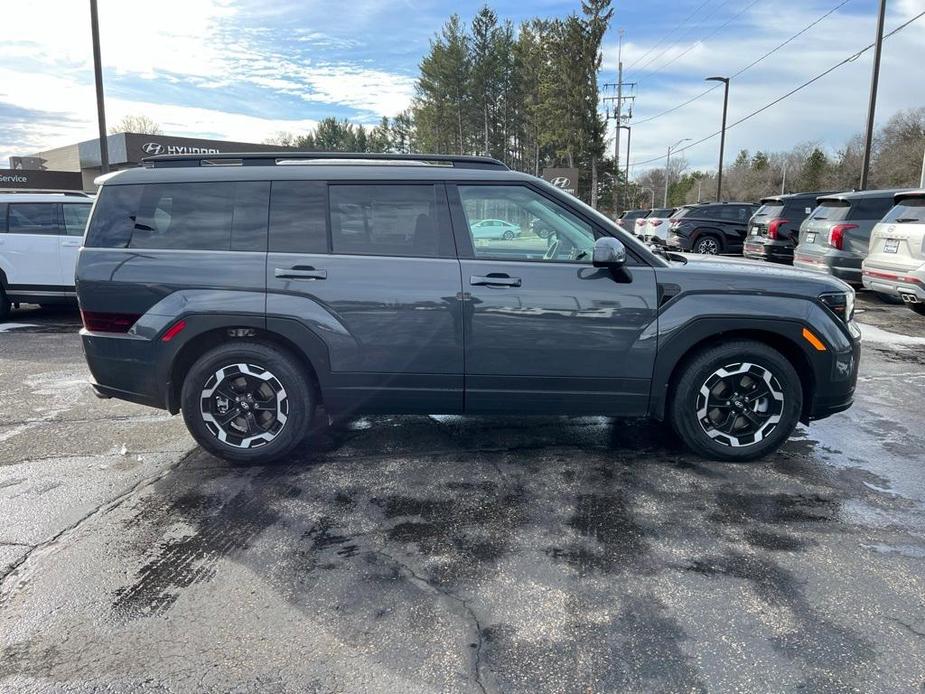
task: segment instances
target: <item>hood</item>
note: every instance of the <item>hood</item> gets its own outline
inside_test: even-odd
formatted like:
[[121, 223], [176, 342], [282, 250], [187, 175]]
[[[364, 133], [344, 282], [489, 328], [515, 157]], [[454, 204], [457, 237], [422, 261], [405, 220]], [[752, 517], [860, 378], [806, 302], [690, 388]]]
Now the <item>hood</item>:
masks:
[[764, 292], [814, 297], [827, 292], [845, 292], [852, 291], [848, 284], [827, 274], [768, 263], [721, 258], [697, 257], [685, 256], [689, 259], [687, 264], [672, 262], [668, 268], [658, 270], [659, 282], [670, 282], [680, 285], [683, 291], [703, 291]]

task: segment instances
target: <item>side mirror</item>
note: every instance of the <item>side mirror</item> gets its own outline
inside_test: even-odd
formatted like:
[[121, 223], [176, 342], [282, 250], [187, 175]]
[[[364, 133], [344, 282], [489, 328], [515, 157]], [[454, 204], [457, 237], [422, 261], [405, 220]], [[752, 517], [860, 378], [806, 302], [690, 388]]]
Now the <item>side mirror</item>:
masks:
[[592, 266], [597, 267], [617, 268], [625, 266], [626, 261], [626, 250], [622, 242], [615, 238], [611, 237], [601, 237], [596, 240], [593, 249], [593, 253]]

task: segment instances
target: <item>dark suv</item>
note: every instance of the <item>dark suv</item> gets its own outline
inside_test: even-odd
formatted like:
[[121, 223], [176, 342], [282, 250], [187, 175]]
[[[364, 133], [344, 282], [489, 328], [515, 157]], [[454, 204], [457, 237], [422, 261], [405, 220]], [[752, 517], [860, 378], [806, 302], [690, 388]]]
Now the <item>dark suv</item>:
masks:
[[699, 203], [682, 206], [672, 215], [669, 225], [667, 240], [669, 248], [709, 255], [728, 254], [741, 254], [748, 227], [749, 220], [759, 207], [752, 203], [723, 202], [721, 203]]
[[[82, 341], [97, 393], [182, 413], [195, 440], [218, 457], [263, 462], [287, 454], [303, 441], [318, 404], [331, 416], [366, 413], [603, 415], [668, 419], [690, 448], [713, 459], [750, 460], [779, 448], [798, 422], [821, 418], [851, 406], [857, 374], [860, 333], [852, 319], [854, 291], [829, 276], [726, 262], [687, 261], [681, 256], [655, 254], [604, 216], [551, 185], [488, 158], [428, 155], [262, 154], [175, 156], [149, 158], [145, 167], [104, 176], [78, 263], [77, 288], [84, 324]], [[514, 239], [478, 238], [472, 226], [487, 218], [504, 220], [522, 230]], [[538, 219], [552, 230], [546, 239], [531, 232]]]
[[762, 205], [750, 220], [748, 237], [744, 245], [743, 255], [748, 258], [788, 264], [792, 264], [795, 248], [798, 242], [800, 225], [817, 206], [817, 197], [830, 194], [829, 192], [804, 192], [771, 196], [761, 200]]

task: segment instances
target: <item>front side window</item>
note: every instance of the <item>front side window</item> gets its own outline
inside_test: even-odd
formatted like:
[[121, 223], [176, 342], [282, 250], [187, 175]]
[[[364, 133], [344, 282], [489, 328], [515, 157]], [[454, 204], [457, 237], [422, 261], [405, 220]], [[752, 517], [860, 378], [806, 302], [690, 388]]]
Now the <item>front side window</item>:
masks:
[[[458, 189], [466, 219], [475, 257], [480, 258], [557, 262], [590, 262], [596, 236], [593, 228], [559, 204], [524, 186], [460, 185]], [[500, 219], [504, 224], [489, 229], [479, 223], [486, 219]]]
[[63, 204], [63, 214], [66, 231], [68, 236], [83, 236], [91, 208], [91, 204]]
[[104, 186], [88, 229], [86, 245], [92, 247], [165, 249], [180, 250], [266, 250], [266, 224], [269, 187], [268, 182], [209, 182], [205, 183], [177, 183]]
[[437, 188], [430, 184], [333, 184], [329, 188], [332, 248], [335, 254], [423, 257], [454, 257], [455, 253], [449, 229], [437, 197]]
[[57, 203], [10, 203], [8, 217], [9, 233], [27, 234], [58, 235], [62, 233], [59, 223]]

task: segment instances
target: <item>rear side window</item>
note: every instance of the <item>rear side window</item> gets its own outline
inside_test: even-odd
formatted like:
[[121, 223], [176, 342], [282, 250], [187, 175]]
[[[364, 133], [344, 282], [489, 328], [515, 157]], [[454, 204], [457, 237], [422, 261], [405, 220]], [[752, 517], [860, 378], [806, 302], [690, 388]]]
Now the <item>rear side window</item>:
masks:
[[103, 186], [88, 232], [86, 245], [90, 247], [135, 248], [186, 250], [266, 250], [266, 226], [269, 191], [269, 182], [208, 182], [204, 183], [180, 183]]
[[83, 204], [73, 203], [63, 205], [63, 214], [66, 231], [69, 236], [82, 236], [84, 232], [91, 208], [91, 204]]
[[0, 202], [0, 233], [5, 233], [7, 230], [7, 205]]
[[317, 181], [277, 181], [272, 184], [270, 215], [270, 233], [269, 250], [275, 252], [312, 253], [328, 253], [327, 226], [327, 186], [325, 182]]
[[821, 202], [815, 209], [809, 217], [813, 220], [842, 221], [846, 219], [851, 206], [847, 201], [835, 200]]
[[849, 220], [880, 220], [889, 211], [892, 206], [892, 195], [881, 197], [864, 197], [856, 199], [852, 203], [851, 210], [848, 216]]
[[925, 198], [909, 198], [903, 200], [889, 211], [882, 221], [886, 223], [925, 223]]
[[332, 249], [334, 253], [347, 254], [423, 257], [455, 257], [455, 251], [445, 213], [445, 204], [438, 203], [436, 186], [428, 184], [373, 185], [336, 184], [329, 187], [331, 221]]
[[58, 235], [63, 233], [59, 222], [58, 207], [57, 203], [10, 203], [8, 214], [8, 233], [29, 234]]

